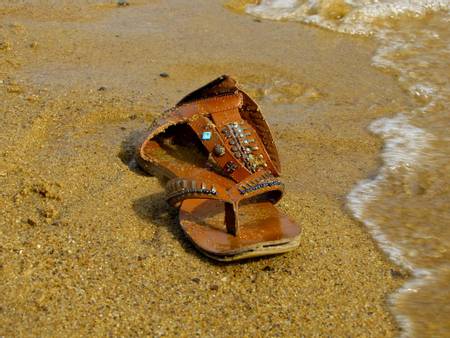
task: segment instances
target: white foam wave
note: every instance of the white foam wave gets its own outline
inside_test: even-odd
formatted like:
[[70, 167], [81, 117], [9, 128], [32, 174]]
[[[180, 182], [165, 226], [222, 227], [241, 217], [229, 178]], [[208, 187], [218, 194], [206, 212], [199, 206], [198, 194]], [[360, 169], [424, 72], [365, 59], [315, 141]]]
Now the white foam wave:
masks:
[[248, 5], [246, 9], [247, 13], [268, 19], [277, 20], [291, 20], [314, 24], [326, 28], [341, 32], [353, 34], [370, 34], [377, 30], [376, 26], [384, 20], [406, 16], [419, 17], [433, 11], [446, 10], [450, 10], [450, 2], [446, 0], [330, 0], [262, 0], [258, 5]]
[[[389, 298], [392, 306], [405, 294], [414, 293], [429, 282], [433, 275], [431, 271], [415, 267], [405, 256], [403, 250], [389, 239], [376, 222], [364, 215], [364, 211], [369, 202], [378, 198], [381, 184], [389, 173], [401, 167], [407, 168], [414, 164], [419, 163], [424, 151], [433, 137], [422, 129], [411, 125], [402, 113], [393, 118], [384, 118], [374, 121], [368, 128], [385, 139], [385, 146], [382, 153], [383, 165], [375, 178], [361, 181], [350, 193], [347, 198], [347, 205], [355, 217], [364, 224], [383, 251], [387, 253], [390, 259], [411, 271], [415, 278], [406, 283]], [[413, 324], [410, 318], [397, 312], [396, 317], [403, 329], [402, 337], [410, 337], [413, 333]]]
[[408, 123], [408, 119], [405, 115], [400, 114], [393, 118], [382, 118], [375, 121], [370, 125], [369, 129], [376, 134], [380, 135], [385, 141], [385, 145], [382, 157], [385, 164], [381, 170], [381, 174], [387, 170], [391, 171], [400, 166], [404, 166], [408, 167], [412, 164], [417, 164], [429, 142], [434, 137], [427, 133], [422, 129]]
[[[391, 306], [395, 306], [401, 297], [409, 294], [418, 292], [419, 289], [430, 283], [433, 278], [433, 275], [431, 271], [423, 269], [416, 269], [414, 273], [415, 278], [408, 281], [395, 293], [391, 295], [389, 299]], [[403, 329], [401, 337], [406, 338], [412, 337], [414, 332], [413, 328], [413, 324], [410, 318], [400, 313], [396, 313], [396, 318], [399, 323]]]
[[379, 243], [382, 248], [389, 256], [394, 261], [398, 264], [407, 268], [413, 271], [417, 269], [406, 259], [402, 250], [391, 242], [375, 222], [369, 219], [364, 216], [364, 207], [371, 201], [378, 198], [380, 187], [380, 182], [384, 181], [387, 175], [391, 172], [401, 167], [406, 168], [419, 163], [425, 149], [433, 136], [427, 133], [422, 129], [409, 124], [407, 117], [402, 113], [393, 118], [384, 118], [376, 120], [370, 125], [369, 129], [376, 134], [380, 135], [385, 141], [384, 149], [382, 153], [383, 165], [375, 178], [361, 181], [351, 192], [348, 196], [348, 206], [353, 213], [355, 217], [365, 224], [371, 232], [373, 236]]

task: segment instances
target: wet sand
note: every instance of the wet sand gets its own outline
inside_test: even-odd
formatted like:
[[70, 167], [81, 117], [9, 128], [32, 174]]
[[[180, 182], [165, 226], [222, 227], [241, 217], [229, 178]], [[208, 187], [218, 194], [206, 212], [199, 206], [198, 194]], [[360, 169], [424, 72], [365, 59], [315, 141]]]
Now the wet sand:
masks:
[[[368, 39], [345, 36], [293, 23], [260, 22], [226, 9], [221, 2], [199, 1], [194, 8], [189, 1], [132, 1], [130, 6], [66, 4], [54, 9], [37, 4], [0, 9], [0, 105], [2, 113], [0, 140], [1, 221], [0, 226], [0, 336], [103, 335], [230, 336], [242, 335], [321, 336], [397, 336], [400, 329], [388, 309], [387, 295], [404, 283], [408, 275], [385, 258], [367, 232], [345, 209], [345, 196], [358, 181], [377, 172], [381, 141], [367, 132], [367, 125], [375, 118], [391, 115], [411, 104], [393, 79], [370, 66], [374, 43]], [[201, 256], [184, 237], [176, 222], [176, 212], [167, 207], [159, 180], [145, 175], [135, 165], [132, 153], [154, 118], [188, 92], [223, 73], [233, 75], [256, 97], [274, 132], [280, 152], [287, 195], [279, 205], [303, 226], [301, 246], [293, 253], [232, 264], [219, 264]], [[167, 71], [169, 78], [158, 76]]]

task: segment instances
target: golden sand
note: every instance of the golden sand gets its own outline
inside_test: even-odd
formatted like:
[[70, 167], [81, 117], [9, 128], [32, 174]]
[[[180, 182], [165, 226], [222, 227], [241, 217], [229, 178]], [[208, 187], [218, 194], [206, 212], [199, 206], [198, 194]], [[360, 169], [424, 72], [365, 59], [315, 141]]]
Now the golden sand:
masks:
[[[260, 22], [228, 10], [221, 3], [176, 1], [132, 1], [128, 7], [85, 5], [75, 1], [53, 8], [37, 4], [0, 10], [0, 77], [1, 116], [0, 151], [1, 216], [0, 221], [0, 336], [164, 335], [200, 336], [396, 336], [400, 331], [388, 309], [386, 296], [403, 283], [407, 275], [384, 258], [367, 232], [345, 209], [345, 196], [357, 181], [375, 173], [380, 141], [368, 133], [365, 126], [375, 118], [393, 113], [410, 104], [392, 79], [369, 66], [374, 44], [365, 38], [355, 38], [289, 23]], [[159, 180], [146, 176], [135, 165], [132, 152], [154, 118], [188, 92], [225, 72], [236, 77], [255, 96], [273, 129], [280, 152], [287, 195], [279, 205], [303, 226], [301, 246], [293, 253], [232, 264], [219, 264], [201, 256], [184, 237], [176, 221], [176, 212], [167, 207]], [[165, 71], [170, 77], [158, 76]]]

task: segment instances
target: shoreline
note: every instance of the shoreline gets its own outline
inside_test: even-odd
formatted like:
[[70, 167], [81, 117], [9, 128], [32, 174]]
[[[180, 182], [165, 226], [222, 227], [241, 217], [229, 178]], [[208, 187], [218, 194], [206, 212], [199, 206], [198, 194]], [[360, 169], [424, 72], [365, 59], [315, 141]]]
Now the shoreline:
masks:
[[[6, 212], [0, 235], [4, 246], [0, 253], [5, 291], [1, 297], [0, 334], [9, 335], [13, 326], [22, 335], [77, 334], [206, 334], [279, 334], [283, 335], [348, 334], [398, 335], [400, 330], [388, 310], [386, 297], [404, 283], [408, 274], [387, 260], [367, 231], [345, 211], [345, 198], [356, 183], [378, 171], [381, 141], [365, 129], [373, 119], [398, 112], [409, 100], [391, 77], [369, 66], [375, 44], [363, 38], [348, 37], [293, 23], [254, 22], [252, 18], [233, 14], [218, 4], [202, 3], [205, 13], [201, 16], [181, 0], [164, 4], [152, 3], [105, 10], [83, 8], [90, 20], [77, 19], [54, 26], [50, 20], [6, 16], [17, 25], [0, 27], [13, 48], [5, 55], [20, 65], [0, 64], [0, 75], [22, 88], [22, 92], [0, 91], [8, 115], [0, 139], [6, 168], [0, 168], [5, 189], [2, 198]], [[186, 93], [222, 73], [232, 73], [256, 97], [273, 130], [281, 158], [287, 194], [279, 206], [302, 223], [304, 231], [300, 248], [291, 254], [249, 261], [242, 264], [215, 264], [199, 255], [181, 234], [172, 211], [165, 205], [158, 180], [140, 175], [131, 162], [131, 151], [152, 119]], [[168, 27], [164, 18], [171, 16], [180, 19]], [[168, 79], [159, 78], [161, 71], [170, 73]], [[34, 40], [38, 43], [35, 51], [28, 47]], [[17, 327], [18, 317], [24, 321]]]

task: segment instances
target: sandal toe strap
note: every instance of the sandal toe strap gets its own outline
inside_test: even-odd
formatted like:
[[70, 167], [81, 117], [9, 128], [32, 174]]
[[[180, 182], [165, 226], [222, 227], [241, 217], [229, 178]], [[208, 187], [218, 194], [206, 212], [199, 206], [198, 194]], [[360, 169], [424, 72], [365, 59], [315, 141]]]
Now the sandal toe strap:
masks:
[[220, 185], [205, 181], [201, 181], [190, 178], [175, 178], [169, 181], [166, 186], [167, 198], [167, 202], [172, 206], [179, 207], [184, 200], [193, 199], [203, 199], [218, 200], [224, 202], [225, 212], [225, 218], [224, 222], [226, 226], [227, 232], [233, 235], [237, 235], [239, 231], [239, 218], [238, 209], [240, 201], [264, 194], [264, 198], [275, 204], [282, 197], [284, 189], [284, 184], [268, 172], [263, 173], [257, 172], [248, 179], [228, 189]]

